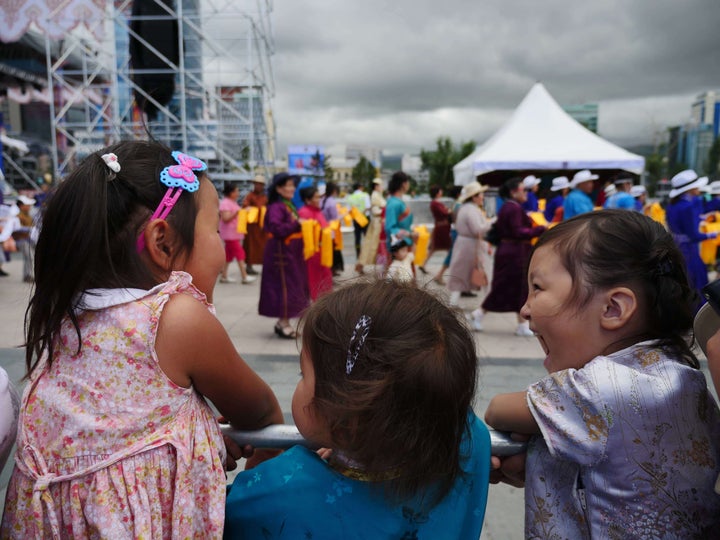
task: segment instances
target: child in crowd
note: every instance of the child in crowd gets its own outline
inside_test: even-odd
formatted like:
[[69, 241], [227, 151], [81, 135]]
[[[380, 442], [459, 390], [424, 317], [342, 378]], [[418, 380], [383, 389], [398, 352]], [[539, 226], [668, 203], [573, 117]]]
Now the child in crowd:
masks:
[[226, 181], [223, 190], [223, 197], [219, 205], [220, 219], [219, 228], [220, 234], [225, 246], [225, 263], [220, 278], [220, 283], [234, 283], [235, 279], [228, 277], [228, 269], [231, 262], [236, 259], [243, 284], [250, 284], [257, 279], [253, 276], [248, 275], [246, 268], [246, 254], [243, 248], [244, 233], [238, 232], [238, 215], [241, 207], [237, 202], [239, 195], [239, 187], [235, 184]]
[[393, 237], [390, 246], [390, 252], [392, 257], [392, 261], [387, 270], [386, 275], [386, 279], [393, 279], [408, 282], [414, 281], [414, 275], [412, 266], [415, 255], [411, 252], [411, 240], [408, 238], [401, 238]]
[[720, 468], [720, 414], [689, 344], [693, 321], [693, 297], [682, 256], [670, 235], [660, 224], [636, 212], [605, 210], [580, 215], [544, 232], [536, 245], [529, 265], [529, 294], [522, 311], [547, 355], [543, 364], [550, 374], [522, 392], [495, 396], [486, 411], [486, 421], [496, 429], [533, 435], [528, 447], [525, 480], [525, 538], [712, 538], [720, 529], [720, 499], [712, 490]]
[[[26, 318], [26, 359], [29, 381], [23, 394], [14, 469], [7, 491], [0, 538], [219, 538], [223, 533], [226, 447], [207, 397], [237, 429], [258, 429], [284, 420], [273, 391], [243, 362], [213, 311], [213, 288], [226, 260], [218, 229], [218, 196], [202, 161], [153, 142], [125, 141], [90, 155], [59, 187], [49, 201], [37, 245], [35, 287]], [[228, 443], [235, 459], [245, 451]]]
[[473, 338], [457, 314], [434, 296], [412, 284], [390, 281], [355, 283], [319, 298], [305, 313], [300, 363], [301, 377], [292, 400], [293, 417], [302, 436], [315, 446], [333, 450], [323, 452], [327, 460], [300, 445], [236, 477], [227, 500], [226, 537], [236, 539], [296, 538], [330, 539], [347, 538], [385, 539], [416, 538], [478, 539], [481, 531], [488, 488], [490, 461], [489, 431], [471, 410], [476, 381], [476, 353]]

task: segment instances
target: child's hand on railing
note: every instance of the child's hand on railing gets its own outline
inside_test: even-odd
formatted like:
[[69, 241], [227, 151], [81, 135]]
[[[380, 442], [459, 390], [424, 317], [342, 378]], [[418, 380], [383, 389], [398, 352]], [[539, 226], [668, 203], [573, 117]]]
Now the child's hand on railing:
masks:
[[[524, 487], [525, 481], [525, 472], [526, 452], [516, 453], [503, 456], [491, 455], [491, 461], [490, 484], [504, 483], [516, 487]], [[511, 433], [511, 437], [513, 441], [524, 443], [528, 441], [530, 436], [515, 433]]]

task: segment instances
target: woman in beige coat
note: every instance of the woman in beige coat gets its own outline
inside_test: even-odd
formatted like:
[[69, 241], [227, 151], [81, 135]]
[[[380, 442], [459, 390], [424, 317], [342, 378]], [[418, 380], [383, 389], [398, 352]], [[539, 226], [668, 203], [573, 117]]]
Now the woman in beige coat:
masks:
[[450, 292], [450, 304], [456, 305], [462, 291], [467, 291], [474, 288], [471, 283], [471, 276], [473, 269], [477, 268], [484, 272], [485, 245], [484, 236], [491, 226], [491, 221], [487, 219], [482, 209], [484, 193], [488, 188], [476, 182], [472, 182], [463, 188], [460, 197], [462, 204], [458, 211], [455, 221], [455, 227], [457, 235], [448, 272], [448, 288]]

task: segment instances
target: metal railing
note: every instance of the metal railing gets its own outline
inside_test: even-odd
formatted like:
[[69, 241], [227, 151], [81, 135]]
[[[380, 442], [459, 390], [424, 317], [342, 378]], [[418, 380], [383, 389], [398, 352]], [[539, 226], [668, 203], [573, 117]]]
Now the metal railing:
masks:
[[[221, 431], [235, 442], [241, 446], [248, 445], [258, 448], [286, 449], [296, 445], [304, 446], [313, 449], [317, 449], [302, 437], [295, 425], [272, 425], [262, 429], [253, 431], [237, 430], [228, 425], [221, 425]], [[518, 454], [526, 451], [526, 443], [512, 440], [509, 433], [489, 430], [491, 442], [491, 454], [500, 457]]]

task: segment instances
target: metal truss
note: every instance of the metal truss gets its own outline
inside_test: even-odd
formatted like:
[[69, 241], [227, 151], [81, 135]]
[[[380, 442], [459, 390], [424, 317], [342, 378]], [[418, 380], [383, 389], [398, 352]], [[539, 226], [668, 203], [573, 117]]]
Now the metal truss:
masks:
[[[148, 1], [162, 7], [162, 15], [132, 17], [132, 0], [117, 0], [107, 5], [101, 32], [79, 27], [58, 44], [45, 37], [48, 85], [53, 95], [50, 108], [55, 135], [52, 146], [54, 163], [60, 178], [72, 169], [77, 160], [103, 146], [128, 138], [152, 138], [207, 161], [212, 172], [221, 177], [248, 179], [258, 170], [268, 172], [275, 159], [275, 129], [272, 108], [274, 89], [271, 58], [274, 52], [271, 22], [272, 0], [202, 0]], [[134, 20], [178, 20], [177, 44], [178, 60], [174, 62], [132, 29]], [[168, 104], [160, 103], [134, 81], [134, 75], [173, 74], [175, 82], [174, 96]], [[134, 68], [128, 51], [131, 36], [162, 60], [162, 66], [149, 69]], [[150, 121], [135, 102], [135, 95], [142, 96], [157, 108], [158, 116]], [[94, 35], [104, 36], [99, 42]]]

